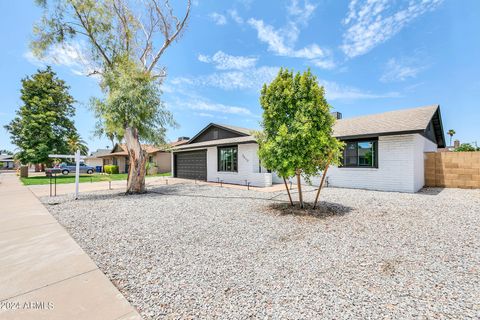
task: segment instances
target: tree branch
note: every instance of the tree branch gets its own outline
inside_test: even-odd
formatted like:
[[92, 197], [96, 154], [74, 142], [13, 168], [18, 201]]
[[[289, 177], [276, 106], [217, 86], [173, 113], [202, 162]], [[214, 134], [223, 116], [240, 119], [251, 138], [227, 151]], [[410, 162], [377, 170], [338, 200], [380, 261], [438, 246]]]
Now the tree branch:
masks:
[[[168, 46], [174, 41], [176, 37], [180, 34], [184, 27], [188, 19], [190, 13], [191, 5], [191, 0], [188, 0], [187, 8], [185, 16], [181, 22], [176, 24], [176, 31], [172, 34], [174, 35], [169, 36], [169, 32], [165, 34], [166, 38], [164, 43], [160, 49], [154, 57], [150, 65], [147, 69], [148, 72], [151, 72], [157, 63], [159, 59]], [[177, 19], [176, 17], [171, 14], [172, 18]], [[168, 0], [166, 2], [168, 5]]]
[[109, 67], [110, 66], [112, 65], [111, 61], [108, 56], [107, 56], [105, 51], [98, 43], [89, 26], [88, 21], [84, 21], [84, 20], [78, 9], [76, 5], [72, 3], [72, 7], [74, 8], [75, 13], [80, 21], [88, 36], [94, 45], [100, 53]]

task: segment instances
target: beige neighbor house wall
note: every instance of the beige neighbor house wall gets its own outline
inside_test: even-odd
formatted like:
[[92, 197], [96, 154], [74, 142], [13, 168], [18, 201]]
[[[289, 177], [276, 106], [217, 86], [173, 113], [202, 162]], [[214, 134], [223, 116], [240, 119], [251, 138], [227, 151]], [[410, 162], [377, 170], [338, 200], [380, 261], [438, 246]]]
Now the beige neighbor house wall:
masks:
[[103, 166], [103, 158], [86, 158], [85, 160], [85, 164], [89, 166], [95, 167], [98, 166]]
[[155, 158], [156, 158], [156, 162], [158, 169], [158, 173], [162, 173], [171, 172], [172, 156], [171, 152], [165, 152], [159, 151], [161, 152], [157, 152]]
[[425, 169], [425, 180], [426, 186], [433, 187], [471, 188], [480, 188], [480, 152], [426, 152]]

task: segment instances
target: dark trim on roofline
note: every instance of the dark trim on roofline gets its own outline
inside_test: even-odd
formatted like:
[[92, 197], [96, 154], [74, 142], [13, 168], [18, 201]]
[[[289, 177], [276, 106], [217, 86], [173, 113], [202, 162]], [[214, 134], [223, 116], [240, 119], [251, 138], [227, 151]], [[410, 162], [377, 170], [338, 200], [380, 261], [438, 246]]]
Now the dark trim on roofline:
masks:
[[[257, 143], [256, 140], [250, 140], [252, 141], [233, 142], [227, 142], [218, 144], [214, 144], [206, 146], [195, 146], [194, 144], [189, 146], [188, 148], [174, 149], [173, 148], [172, 152], [181, 152], [185, 150], [198, 149], [206, 149], [210, 147], [227, 146], [238, 145], [242, 144]], [[211, 140], [214, 141], [216, 140]]]
[[187, 145], [189, 144], [197, 138], [208, 129], [213, 126], [217, 127], [230, 132], [238, 134], [241, 136], [248, 136], [250, 135], [239, 131], [231, 129], [215, 123], [210, 123], [204, 128], [189, 140], [185, 145]]
[[[437, 146], [440, 148], [445, 148], [446, 146], [445, 133], [444, 135], [443, 123], [441, 115], [441, 112], [440, 105], [437, 105], [437, 109], [434, 115], [431, 120], [432, 122], [433, 120], [434, 128], [436, 125], [439, 126], [439, 131], [440, 135], [436, 135], [437, 141]], [[436, 124], [434, 120], [435, 116], [439, 117], [438, 118], [438, 124]], [[441, 144], [438, 140], [439, 136], [441, 139]]]
[[346, 136], [336, 136], [334, 137], [340, 140], [353, 140], [364, 139], [373, 138], [381, 136], [404, 135], [402, 134], [416, 134], [414, 133], [422, 134], [426, 131], [424, 130], [407, 130], [403, 131], [387, 132], [379, 133], [375, 133], [358, 135]]

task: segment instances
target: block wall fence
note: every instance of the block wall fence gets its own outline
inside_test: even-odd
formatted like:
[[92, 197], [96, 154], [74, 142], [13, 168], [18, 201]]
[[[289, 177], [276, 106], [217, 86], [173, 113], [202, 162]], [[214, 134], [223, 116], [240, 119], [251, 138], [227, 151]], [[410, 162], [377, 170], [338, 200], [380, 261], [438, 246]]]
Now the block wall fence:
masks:
[[428, 187], [440, 187], [463, 188], [480, 188], [480, 152], [427, 152], [425, 155], [425, 185]]

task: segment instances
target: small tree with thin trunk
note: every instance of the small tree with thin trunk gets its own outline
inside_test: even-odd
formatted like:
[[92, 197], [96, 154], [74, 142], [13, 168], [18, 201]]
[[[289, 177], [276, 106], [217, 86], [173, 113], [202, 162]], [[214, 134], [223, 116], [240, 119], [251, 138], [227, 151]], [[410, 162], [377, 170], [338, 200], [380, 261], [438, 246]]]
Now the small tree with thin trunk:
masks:
[[264, 84], [261, 94], [260, 101], [263, 111], [261, 126], [262, 130], [257, 135], [259, 146], [259, 156], [265, 167], [279, 174], [284, 180], [296, 176], [298, 186], [300, 207], [304, 208], [301, 186], [301, 175], [308, 181], [312, 176], [318, 175], [331, 164], [339, 164], [343, 143], [332, 136], [335, 118], [329, 113], [331, 108], [324, 96], [324, 88], [319, 85], [315, 76], [308, 70], [302, 74], [298, 73], [294, 75], [293, 71], [281, 69], [275, 79], [268, 85]]
[[[86, 66], [89, 74], [99, 77], [101, 85], [106, 97], [93, 103], [94, 108], [99, 107], [95, 112], [102, 124], [107, 124], [103, 131], [109, 138], [124, 137], [130, 160], [127, 189], [127, 193], [145, 193], [145, 181], [146, 157], [141, 147], [141, 141], [155, 142], [162, 140], [165, 132], [165, 126], [171, 123], [171, 116], [161, 105], [159, 98], [161, 81], [166, 75], [166, 69], [158, 67], [160, 59], [170, 45], [179, 39], [186, 27], [190, 12], [191, 0], [186, 0], [186, 12], [180, 17], [174, 14], [174, 8], [169, 0], [35, 0], [45, 11], [43, 18], [34, 28], [35, 37], [31, 46], [35, 55], [41, 56], [51, 48], [60, 45], [72, 48], [72, 41], [79, 41], [83, 50], [77, 53]], [[146, 100], [140, 100], [138, 94], [148, 91]]]

